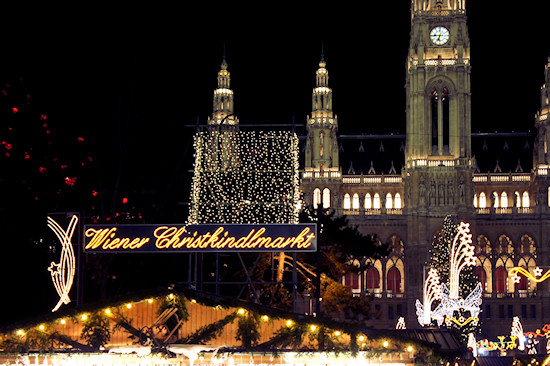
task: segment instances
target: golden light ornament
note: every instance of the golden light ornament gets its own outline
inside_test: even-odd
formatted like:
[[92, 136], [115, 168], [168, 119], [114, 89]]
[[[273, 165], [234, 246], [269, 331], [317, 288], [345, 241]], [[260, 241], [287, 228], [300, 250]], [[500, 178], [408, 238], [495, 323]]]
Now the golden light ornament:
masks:
[[528, 269], [521, 267], [514, 267], [508, 271], [508, 276], [511, 277], [514, 283], [519, 283], [521, 279], [521, 275], [525, 276], [528, 279], [537, 283], [541, 283], [550, 277], [550, 270], [543, 274], [543, 270], [539, 267], [535, 268], [534, 275], [530, 273]]
[[69, 293], [73, 283], [75, 273], [76, 261], [72, 241], [72, 237], [78, 221], [78, 217], [73, 215], [68, 226], [67, 230], [63, 230], [59, 224], [50, 217], [47, 217], [47, 222], [48, 226], [58, 238], [62, 245], [61, 257], [59, 263], [52, 262], [48, 270], [50, 271], [52, 280], [56, 290], [60, 298], [57, 304], [52, 310], [53, 313], [58, 310], [61, 305], [70, 303]]

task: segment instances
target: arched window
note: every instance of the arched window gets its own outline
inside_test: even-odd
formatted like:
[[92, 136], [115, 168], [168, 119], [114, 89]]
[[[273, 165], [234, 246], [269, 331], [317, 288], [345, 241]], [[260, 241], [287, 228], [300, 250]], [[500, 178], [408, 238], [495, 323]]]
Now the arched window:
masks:
[[396, 193], [395, 195], [394, 202], [394, 206], [396, 209], [400, 209], [402, 208], [402, 204], [401, 197], [399, 193]]
[[529, 193], [526, 190], [523, 194], [522, 199], [522, 207], [526, 208], [530, 207]]
[[493, 206], [494, 208], [498, 208], [500, 207], [499, 202], [499, 197], [498, 193], [494, 192], [492, 194]]
[[353, 196], [352, 205], [352, 209], [355, 210], [359, 210], [360, 206], [360, 201], [359, 196], [356, 192]]
[[479, 196], [479, 208], [485, 208], [487, 207], [486, 202], [486, 196], [484, 192], [481, 192]]
[[353, 292], [360, 291], [360, 284], [359, 277], [357, 273], [347, 273], [345, 276], [345, 285], [351, 287], [351, 288]]
[[528, 290], [528, 286], [527, 279], [524, 275], [519, 275], [520, 280], [518, 284], [517, 282], [517, 290], [520, 291], [526, 291]]
[[387, 275], [387, 290], [396, 293], [400, 293], [401, 291], [401, 274], [399, 270], [394, 266], [388, 270]]
[[443, 90], [433, 90], [431, 97], [432, 132], [432, 149], [438, 152], [439, 155], [449, 151], [444, 151], [445, 145], [448, 149], [449, 143], [449, 93], [447, 88], [443, 88]]
[[373, 267], [370, 267], [367, 272], [366, 277], [366, 285], [367, 285], [366, 289], [371, 292], [375, 290], [380, 288], [380, 275], [377, 269]]
[[365, 197], [365, 209], [372, 209], [372, 198], [370, 194], [371, 193], [367, 193]]
[[517, 191], [513, 194], [515, 195], [516, 207], [516, 208], [520, 208], [521, 206], [521, 197], [519, 192]]
[[487, 291], [487, 275], [483, 267], [479, 266], [477, 267], [476, 268], [476, 274], [478, 278], [478, 280], [482, 285], [482, 287], [483, 291]]
[[391, 209], [393, 205], [393, 202], [391, 193], [387, 193], [386, 198], [385, 208], [387, 209]]
[[330, 208], [331, 204], [331, 194], [330, 189], [326, 188], [323, 191], [322, 200], [323, 208]]
[[477, 194], [474, 194], [473, 204], [475, 208], [478, 208], [478, 198]]
[[347, 192], [344, 196], [343, 208], [346, 210], [352, 209], [351, 208], [351, 198], [349, 194]]
[[379, 209], [381, 208], [380, 195], [377, 193], [375, 193], [373, 203], [373, 208], [375, 209]]
[[496, 269], [495, 275], [496, 277], [496, 289], [497, 293], [506, 293], [507, 291], [507, 281], [508, 275], [506, 269], [502, 266], [501, 266]]
[[501, 194], [500, 201], [500, 207], [505, 208], [509, 207], [508, 206], [508, 197], [506, 192], [502, 192]]
[[314, 209], [317, 209], [321, 203], [321, 191], [319, 188], [315, 188], [313, 192], [313, 205]]

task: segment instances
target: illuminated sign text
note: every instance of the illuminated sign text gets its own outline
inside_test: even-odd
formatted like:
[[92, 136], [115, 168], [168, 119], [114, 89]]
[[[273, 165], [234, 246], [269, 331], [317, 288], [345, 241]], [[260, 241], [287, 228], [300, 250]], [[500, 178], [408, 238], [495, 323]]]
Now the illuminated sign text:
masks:
[[303, 252], [315, 251], [317, 247], [316, 224], [241, 224], [214, 224], [186, 225], [174, 224], [172, 225], [86, 225], [84, 232], [84, 251], [89, 252], [107, 252], [111, 253], [132, 252], [224, 252], [241, 251], [276, 252], [276, 251]]

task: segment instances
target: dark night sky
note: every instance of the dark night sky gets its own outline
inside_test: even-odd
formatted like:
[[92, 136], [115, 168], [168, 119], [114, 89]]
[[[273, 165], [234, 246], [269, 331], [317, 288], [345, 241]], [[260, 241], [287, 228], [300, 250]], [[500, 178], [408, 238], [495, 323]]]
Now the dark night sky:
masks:
[[[210, 110], [224, 43], [235, 96], [236, 111], [242, 123], [303, 123], [311, 110], [311, 93], [323, 43], [334, 99], [334, 109], [339, 118], [341, 133], [405, 133], [405, 64], [408, 48], [410, 25], [409, 2], [376, 1], [319, 5], [300, 11], [291, 6], [245, 8], [226, 3], [221, 7], [194, 9], [155, 6], [127, 9], [100, 8], [42, 9], [3, 11], [1, 22], [0, 74], [4, 80], [22, 76], [30, 89], [35, 107], [47, 113], [52, 124], [59, 129], [85, 136], [104, 168], [102, 180], [106, 181], [119, 160], [120, 140], [128, 143], [125, 187], [132, 186], [132, 180], [169, 179], [170, 171], [188, 146], [193, 130], [182, 126], [199, 121], [205, 123]], [[472, 69], [473, 131], [527, 131], [533, 127], [546, 60], [550, 50], [550, 1], [540, 0], [520, 3], [506, 2], [505, 8], [494, 1], [470, 0], [468, 6]], [[32, 298], [33, 284], [20, 277], [9, 286], [9, 292], [24, 293], [25, 302]], [[46, 277], [45, 287], [50, 285], [47, 271], [34, 267], [28, 270], [30, 276]], [[192, 163], [192, 150], [183, 155], [187, 163]], [[2, 268], [2, 276], [8, 276], [12, 266]], [[9, 311], [18, 306], [4, 303]], [[13, 257], [7, 261], [21, 262], [21, 258]], [[188, 197], [188, 188], [179, 199]]]

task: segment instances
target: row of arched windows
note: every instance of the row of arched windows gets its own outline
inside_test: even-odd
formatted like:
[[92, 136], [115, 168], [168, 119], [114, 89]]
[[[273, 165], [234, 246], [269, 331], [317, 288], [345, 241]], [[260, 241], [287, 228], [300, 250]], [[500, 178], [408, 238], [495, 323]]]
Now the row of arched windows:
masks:
[[508, 197], [507, 192], [498, 193], [494, 192], [488, 196], [485, 192], [480, 192], [478, 196], [477, 192], [474, 196], [474, 207], [479, 208], [487, 208], [491, 207], [498, 208], [506, 208], [513, 207], [522, 208], [530, 208], [530, 200], [529, 193], [526, 191], [521, 194], [520, 192], [516, 191], [513, 197]]
[[[347, 210], [359, 210], [361, 206], [361, 200], [360, 195], [356, 193], [352, 196], [348, 193], [344, 194], [343, 208]], [[367, 193], [364, 198], [364, 209], [380, 209], [382, 206], [381, 197], [379, 193], [375, 193], [372, 195], [369, 193]], [[402, 200], [401, 195], [397, 192], [394, 197], [390, 192], [385, 195], [385, 202], [384, 206], [386, 209], [390, 209], [394, 208], [398, 209], [402, 208]]]

